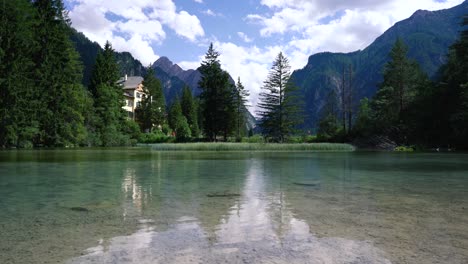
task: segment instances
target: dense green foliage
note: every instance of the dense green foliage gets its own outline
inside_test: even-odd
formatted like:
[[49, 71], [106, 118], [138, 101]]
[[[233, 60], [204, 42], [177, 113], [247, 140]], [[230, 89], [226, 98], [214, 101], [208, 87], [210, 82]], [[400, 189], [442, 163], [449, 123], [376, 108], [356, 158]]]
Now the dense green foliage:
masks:
[[33, 24], [36, 14], [29, 1], [23, 0], [14, 0], [12, 1], [4, 1], [3, 6], [0, 10], [0, 119], [0, 146], [30, 146], [35, 138], [39, 135], [39, 125], [35, 111], [38, 107], [39, 101], [34, 90], [34, 85], [33, 81], [35, 76], [34, 65], [32, 58], [37, 49], [33, 40]]
[[199, 137], [200, 133], [198, 122], [197, 110], [197, 106], [196, 102], [193, 97], [192, 93], [189, 87], [185, 86], [183, 89], [182, 93], [182, 97], [180, 103], [183, 116], [187, 119], [187, 122], [191, 132], [192, 137], [196, 138]]
[[172, 104], [169, 111], [168, 121], [169, 125], [173, 130], [178, 141], [182, 141], [186, 140], [191, 137], [191, 132], [187, 119], [183, 114], [181, 105], [180, 101], [177, 97]]
[[442, 140], [439, 144], [444, 144], [468, 148], [468, 56], [468, 14], [463, 17], [462, 27], [463, 27], [459, 40], [452, 45], [449, 51], [449, 57], [448, 61], [441, 70], [442, 74], [441, 81], [437, 85], [433, 98], [439, 99], [438, 109], [444, 109], [443, 113], [434, 110], [433, 115], [437, 121], [433, 126], [438, 135]]
[[152, 132], [155, 126], [157, 130], [161, 130], [166, 121], [166, 104], [164, 95], [160, 81], [155, 77], [154, 69], [150, 66], [144, 78], [143, 84], [144, 90], [146, 95], [144, 96], [140, 104], [135, 111], [137, 121], [139, 124], [142, 131], [147, 132]]
[[239, 76], [235, 87], [233, 97], [235, 109], [236, 136], [239, 139], [247, 133], [246, 128], [247, 128], [244, 124], [246, 123], [247, 113], [248, 110], [246, 108], [248, 102], [247, 97], [250, 95], [248, 89], [247, 91], [241, 81]]
[[[96, 43], [88, 47], [93, 48], [84, 56], [77, 53], [76, 47], [82, 44], [87, 45], [87, 39], [71, 28], [70, 22], [61, 0], [37, 0], [33, 1], [15, 0], [13, 1], [4, 1], [0, 10], [0, 80], [0, 146], [28, 148], [41, 146], [50, 147], [69, 147], [83, 145], [103, 145], [107, 146], [129, 144], [136, 141], [140, 132], [135, 123], [126, 119], [122, 108], [123, 100], [121, 87], [116, 83], [119, 76], [119, 68], [115, 62], [114, 53], [109, 43], [100, 54], [92, 50], [98, 47]], [[95, 58], [93, 71], [83, 70], [82, 62], [89, 63]], [[82, 85], [83, 71], [90, 78], [88, 90]]]
[[273, 63], [272, 67], [267, 78], [264, 83], [263, 90], [260, 94], [260, 102], [258, 105], [259, 109], [258, 114], [260, 118], [260, 126], [262, 130], [262, 134], [266, 137], [278, 142], [284, 142], [287, 137], [292, 135], [297, 125], [301, 123], [302, 115], [301, 100], [297, 93], [297, 89], [290, 80], [290, 67], [288, 59], [280, 52]]
[[86, 130], [84, 126], [84, 113], [87, 106], [86, 91], [81, 84], [82, 70], [78, 56], [69, 39], [69, 20], [63, 7], [62, 1], [45, 0], [35, 1], [8, 1], [2, 9], [1, 46], [1, 84], [2, 96], [0, 108], [3, 113], [0, 131], [0, 142], [2, 146], [13, 147], [30, 147], [34, 145], [53, 146], [71, 146], [83, 143], [86, 137]]
[[89, 88], [94, 98], [94, 116], [90, 122], [89, 127], [94, 133], [92, 141], [88, 142], [92, 145], [115, 146], [129, 144], [132, 136], [138, 136], [133, 133], [135, 125], [132, 121], [126, 120], [126, 115], [123, 109], [124, 101], [123, 93], [122, 89], [117, 82], [119, 78], [118, 66], [115, 60], [114, 53], [111, 44], [107, 42], [103, 51], [98, 54], [92, 75]]
[[360, 138], [383, 137], [390, 139], [398, 145], [414, 145], [439, 149], [441, 147], [449, 149], [454, 147], [464, 149], [468, 148], [466, 141], [468, 134], [468, 34], [466, 28], [468, 21], [466, 15], [463, 21], [464, 29], [461, 33], [460, 39], [450, 47], [448, 61], [441, 69], [442, 74], [439, 80], [435, 83], [428, 80], [416, 63], [408, 60], [406, 53], [407, 49], [401, 40], [397, 40], [390, 53], [390, 60], [384, 70], [384, 80], [380, 86], [375, 97], [370, 101], [362, 100], [354, 132], [356, 137]]
[[202, 75], [199, 86], [202, 90], [200, 97], [201, 99], [202, 114], [203, 118], [203, 129], [206, 137], [211, 141], [215, 141], [219, 135], [223, 135], [225, 140], [232, 133], [234, 126], [234, 106], [232, 98], [232, 92], [233, 88], [229, 81], [229, 74], [221, 68], [218, 58], [220, 54], [213, 48], [213, 44], [211, 44], [199, 69]]

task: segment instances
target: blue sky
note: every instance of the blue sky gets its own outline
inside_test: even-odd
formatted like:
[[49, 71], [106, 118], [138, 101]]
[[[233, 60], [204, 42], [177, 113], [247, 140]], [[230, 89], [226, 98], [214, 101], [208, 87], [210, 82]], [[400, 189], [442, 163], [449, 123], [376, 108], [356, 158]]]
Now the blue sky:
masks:
[[161, 56], [165, 56], [186, 69], [198, 67], [211, 41], [221, 54], [220, 60], [223, 66], [234, 78], [240, 77], [244, 84], [251, 92], [251, 104], [256, 105], [257, 96], [266, 77], [272, 61], [280, 51], [284, 52], [291, 62], [292, 69], [297, 69], [305, 66], [310, 55], [323, 51], [348, 52], [364, 48], [395, 23], [408, 17], [418, 9], [435, 10], [453, 7], [463, 2], [462, 0], [285, 0], [115, 0], [65, 0], [73, 26], [92, 40], [102, 45], [109, 40], [117, 51], [129, 51], [146, 66]]

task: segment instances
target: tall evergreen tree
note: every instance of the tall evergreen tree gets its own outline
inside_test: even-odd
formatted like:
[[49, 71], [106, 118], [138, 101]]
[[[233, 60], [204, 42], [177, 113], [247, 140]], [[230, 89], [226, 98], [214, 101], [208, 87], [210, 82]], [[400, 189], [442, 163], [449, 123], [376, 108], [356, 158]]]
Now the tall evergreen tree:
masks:
[[177, 140], [179, 141], [183, 141], [191, 137], [191, 133], [187, 119], [182, 113], [182, 109], [181, 106], [180, 101], [177, 97], [172, 104], [169, 111], [169, 118], [168, 116], [169, 126], [172, 128], [176, 135]]
[[257, 112], [260, 118], [260, 125], [263, 135], [281, 143], [294, 132], [296, 127], [303, 119], [303, 102], [297, 93], [297, 87], [293, 85], [290, 79], [290, 67], [288, 59], [280, 52], [273, 63], [267, 79], [262, 88], [263, 90], [260, 94], [260, 102], [258, 106], [260, 110]]
[[51, 146], [75, 144], [82, 143], [86, 135], [83, 116], [86, 93], [81, 84], [82, 74], [82, 68], [79, 61], [79, 57], [69, 38], [70, 22], [61, 0], [35, 0], [33, 3], [37, 11], [38, 20], [34, 28], [36, 42], [39, 50], [33, 55], [36, 69], [35, 77], [36, 95], [40, 100], [41, 104], [38, 110], [38, 118], [42, 136], [36, 139], [36, 143]]
[[33, 139], [38, 137], [39, 131], [39, 126], [36, 114], [39, 108], [37, 99], [34, 93], [34, 65], [32, 59], [34, 53], [37, 49], [35, 43], [33, 32], [33, 27], [37, 17], [30, 1], [24, 0], [12, 0], [10, 1], [3, 1], [0, 8], [0, 147], [31, 147]]
[[386, 129], [392, 126], [396, 127], [404, 122], [404, 118], [409, 106], [414, 102], [419, 86], [427, 80], [427, 76], [422, 73], [417, 63], [408, 59], [407, 54], [408, 48], [400, 38], [395, 43], [390, 53], [390, 60], [385, 67], [384, 74], [384, 79], [379, 88], [371, 104], [373, 111], [374, 119], [381, 128]]
[[334, 138], [338, 135], [339, 130], [338, 119], [338, 97], [335, 91], [332, 90], [327, 97], [325, 105], [322, 110], [321, 117], [319, 121], [318, 129], [317, 134], [319, 139], [322, 140], [327, 141]]
[[181, 104], [182, 113], [186, 118], [191, 131], [192, 136], [194, 137], [198, 137], [200, 133], [199, 130], [198, 122], [197, 117], [197, 107], [190, 89], [188, 86], [184, 86], [182, 93]]
[[434, 128], [440, 132], [439, 136], [446, 139], [446, 143], [459, 146], [459, 147], [468, 148], [468, 144], [466, 140], [468, 136], [468, 15], [465, 15], [461, 23], [462, 29], [459, 39], [450, 47], [449, 51], [448, 62], [442, 68], [443, 77], [439, 86], [439, 90], [434, 94], [438, 102], [442, 101], [438, 108], [445, 109], [445, 113], [433, 113], [437, 117], [438, 123]]
[[239, 76], [234, 91], [234, 102], [236, 114], [235, 118], [236, 122], [236, 135], [239, 140], [242, 135], [242, 131], [246, 121], [247, 109], [246, 110], [247, 104], [247, 97], [251, 94], [247, 91], [241, 81]]
[[200, 70], [202, 77], [198, 84], [202, 91], [200, 96], [201, 100], [204, 132], [210, 141], [216, 141], [217, 136], [223, 134], [225, 138], [232, 132], [233, 126], [233, 111], [232, 86], [229, 82], [229, 74], [222, 69], [218, 58], [220, 54], [213, 48], [213, 44], [210, 44], [209, 48], [205, 56], [205, 60], [201, 63]]
[[122, 89], [117, 83], [119, 76], [118, 68], [114, 56], [114, 51], [108, 41], [104, 47], [104, 51], [98, 54], [91, 78], [90, 90], [94, 98], [95, 120], [91, 126], [95, 128], [96, 137], [101, 141], [95, 142], [95, 144], [107, 146], [119, 145], [123, 144], [124, 136], [122, 133], [125, 122], [125, 113], [123, 109], [124, 101]]
[[161, 127], [164, 125], [166, 117], [166, 112], [165, 110], [166, 106], [165, 99], [160, 81], [155, 77], [155, 73], [153, 67], [149, 66], [146, 74], [144, 77], [143, 85], [146, 95], [142, 100], [140, 105], [135, 110], [136, 114], [136, 118], [140, 126], [143, 131], [151, 131], [155, 125], [157, 127]]

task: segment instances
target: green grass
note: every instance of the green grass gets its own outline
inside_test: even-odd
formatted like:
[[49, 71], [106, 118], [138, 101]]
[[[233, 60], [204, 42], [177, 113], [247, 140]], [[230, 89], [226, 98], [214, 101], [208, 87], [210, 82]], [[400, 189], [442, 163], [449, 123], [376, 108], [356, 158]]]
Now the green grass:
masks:
[[140, 146], [150, 146], [152, 149], [160, 151], [310, 151], [347, 152], [354, 151], [355, 147], [349, 144], [329, 143], [313, 143], [291, 144], [281, 144], [269, 143], [265, 144], [261, 143], [179, 143], [175, 144], [140, 144]]

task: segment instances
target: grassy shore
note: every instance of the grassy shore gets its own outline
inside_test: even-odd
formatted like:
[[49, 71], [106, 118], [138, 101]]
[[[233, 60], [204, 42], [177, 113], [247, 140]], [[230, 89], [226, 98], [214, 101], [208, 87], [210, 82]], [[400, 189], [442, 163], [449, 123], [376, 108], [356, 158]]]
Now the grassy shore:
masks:
[[346, 152], [354, 151], [355, 147], [349, 144], [331, 143], [313, 143], [291, 144], [279, 144], [269, 143], [265, 144], [261, 143], [167, 143], [161, 144], [142, 144], [139, 146], [149, 146], [158, 151], [303, 151]]

